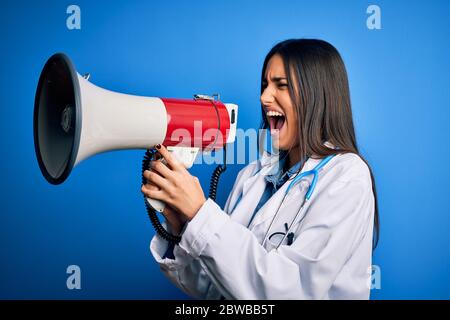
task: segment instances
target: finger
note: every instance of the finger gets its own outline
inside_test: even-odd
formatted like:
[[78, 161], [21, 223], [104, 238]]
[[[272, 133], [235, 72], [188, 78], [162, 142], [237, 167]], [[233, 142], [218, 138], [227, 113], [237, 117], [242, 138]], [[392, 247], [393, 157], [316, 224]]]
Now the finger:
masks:
[[152, 161], [150, 164], [150, 168], [154, 171], [161, 175], [163, 177], [167, 179], [171, 177], [172, 177], [172, 171], [164, 164], [160, 161]]
[[153, 199], [160, 200], [164, 202], [167, 197], [163, 190], [150, 190], [143, 185], [141, 188], [141, 192], [147, 197]]
[[181, 163], [174, 157], [171, 154], [164, 145], [159, 144], [155, 146], [158, 151], [166, 161], [167, 163], [170, 167], [171, 168], [175, 170], [180, 169]]
[[162, 190], [159, 187], [151, 183], [148, 183], [144, 185], [146, 189], [147, 188], [149, 190]]
[[146, 170], [144, 172], [144, 176], [148, 182], [149, 182], [164, 190], [168, 188], [169, 186], [169, 182], [158, 174], [158, 173], [152, 171]]
[[147, 184], [143, 184], [141, 187], [141, 191], [145, 191], [149, 190], [153, 191], [156, 190], [160, 190], [160, 188], [152, 184], [148, 183]]
[[146, 169], [149, 170], [151, 168], [152, 162], [154, 162], [160, 160], [162, 157], [160, 153], [156, 152], [155, 154], [154, 152], [152, 159], [149, 161], [148, 166]]
[[154, 158], [154, 160], [158, 160], [162, 158], [161, 154], [158, 152], [159, 153], [155, 153]]

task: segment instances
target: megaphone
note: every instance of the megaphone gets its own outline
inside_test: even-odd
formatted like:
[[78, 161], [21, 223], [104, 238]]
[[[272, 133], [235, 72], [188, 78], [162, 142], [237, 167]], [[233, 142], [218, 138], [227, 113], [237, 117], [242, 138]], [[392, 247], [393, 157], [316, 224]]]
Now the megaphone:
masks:
[[[97, 86], [90, 82], [88, 75], [81, 76], [76, 70], [69, 57], [60, 52], [50, 57], [44, 66], [39, 79], [34, 103], [34, 137], [35, 151], [40, 169], [46, 180], [52, 184], [60, 184], [66, 180], [75, 166], [83, 160], [101, 152], [129, 149], [149, 149], [158, 144], [164, 144], [172, 154], [188, 168], [192, 165], [199, 150], [204, 151], [217, 150], [235, 141], [238, 105], [230, 103], [223, 103], [214, 97], [203, 95], [195, 95], [193, 99], [181, 99], [137, 96], [110, 91]], [[153, 199], [148, 199], [149, 205], [157, 211], [164, 210], [164, 204]]]

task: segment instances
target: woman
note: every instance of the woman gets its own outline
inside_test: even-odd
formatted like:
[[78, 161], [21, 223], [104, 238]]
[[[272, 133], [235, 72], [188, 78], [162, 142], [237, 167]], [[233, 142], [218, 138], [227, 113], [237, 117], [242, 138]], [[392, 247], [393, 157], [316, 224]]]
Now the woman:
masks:
[[[280, 42], [268, 54], [263, 64], [261, 96], [263, 127], [269, 128], [275, 146], [282, 150], [280, 163], [273, 161], [273, 155], [266, 153], [258, 160], [251, 163], [240, 172], [223, 210], [211, 199], [206, 199], [198, 180], [170, 155], [164, 146], [156, 146], [168, 163], [168, 167], [158, 162], [152, 162], [151, 170], [143, 173], [149, 183], [142, 187], [142, 192], [149, 197], [166, 202], [169, 206], [164, 213], [167, 225], [173, 233], [182, 234], [182, 241], [173, 247], [157, 235], [151, 240], [151, 251], [164, 273], [180, 288], [193, 297], [215, 299], [369, 299], [373, 233], [378, 234], [378, 218], [376, 193], [371, 170], [358, 152], [352, 118], [348, 82], [345, 67], [337, 50], [327, 42], [319, 40], [296, 39]], [[316, 168], [319, 163], [322, 167], [312, 195], [300, 211], [313, 177], [306, 177], [285, 194], [290, 184], [300, 173]]]

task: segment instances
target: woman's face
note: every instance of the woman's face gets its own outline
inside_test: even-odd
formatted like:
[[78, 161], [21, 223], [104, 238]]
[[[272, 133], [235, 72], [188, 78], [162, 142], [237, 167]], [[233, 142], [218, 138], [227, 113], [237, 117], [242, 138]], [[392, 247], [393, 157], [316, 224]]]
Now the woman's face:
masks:
[[270, 126], [270, 130], [274, 147], [283, 150], [287, 150], [298, 145], [298, 133], [297, 116], [289, 93], [287, 80], [282, 59], [280, 55], [276, 54], [269, 59], [265, 72], [263, 83], [264, 90], [261, 96], [261, 100], [268, 122]]

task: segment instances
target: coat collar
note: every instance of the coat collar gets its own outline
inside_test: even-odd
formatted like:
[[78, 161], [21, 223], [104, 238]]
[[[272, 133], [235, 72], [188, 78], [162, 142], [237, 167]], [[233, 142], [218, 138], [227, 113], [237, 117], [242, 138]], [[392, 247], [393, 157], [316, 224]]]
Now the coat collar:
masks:
[[279, 156], [270, 154], [266, 151], [264, 151], [261, 157], [257, 162], [254, 170], [253, 175], [244, 182], [243, 187], [242, 196], [245, 196], [249, 189], [253, 184], [260, 179], [264, 180], [264, 177], [274, 171], [279, 164]]
[[[283, 198], [290, 181], [295, 177], [290, 177], [288, 181], [278, 189], [275, 193], [260, 209], [253, 220], [250, 226], [251, 229], [256, 227], [266, 221], [274, 215], [277, 210], [279, 205], [281, 204], [279, 210], [281, 210], [292, 202], [293, 199], [298, 199], [301, 193], [305, 193], [311, 182], [312, 178], [308, 176], [298, 185], [300, 186], [290, 191], [283, 202]], [[279, 155], [275, 155], [264, 151], [256, 166], [253, 176], [246, 180], [243, 185], [242, 198], [249, 192], [253, 193], [251, 198], [259, 200], [263, 194], [266, 182], [265, 180], [265, 176], [277, 170], [280, 164]], [[313, 169], [322, 159], [311, 157], [310, 156], [302, 168], [301, 173]], [[330, 148], [336, 148], [328, 141], [323, 144]], [[248, 212], [245, 213], [248, 217]]]

